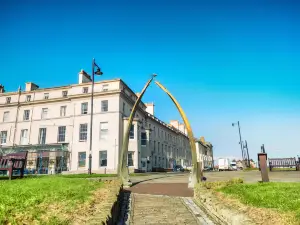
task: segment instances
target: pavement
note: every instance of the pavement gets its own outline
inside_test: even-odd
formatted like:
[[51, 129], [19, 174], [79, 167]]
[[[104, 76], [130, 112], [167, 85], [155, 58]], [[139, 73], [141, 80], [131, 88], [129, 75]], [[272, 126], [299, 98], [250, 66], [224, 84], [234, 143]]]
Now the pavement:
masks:
[[159, 174], [149, 174], [149, 176], [134, 176], [130, 178], [134, 185], [128, 189], [131, 193], [132, 203], [130, 224], [136, 225], [149, 224], [181, 225], [210, 225], [214, 224], [209, 218], [193, 201], [193, 189], [188, 188], [188, 179], [189, 173], [163, 173]]

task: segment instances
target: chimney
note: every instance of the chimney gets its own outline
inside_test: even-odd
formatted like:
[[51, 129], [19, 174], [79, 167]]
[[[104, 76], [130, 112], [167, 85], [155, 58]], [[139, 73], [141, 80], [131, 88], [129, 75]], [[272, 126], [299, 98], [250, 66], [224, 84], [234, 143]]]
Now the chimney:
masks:
[[154, 103], [145, 103], [146, 107], [147, 107], [146, 110], [148, 113], [154, 116], [154, 105], [155, 107]]
[[84, 83], [92, 82], [92, 80], [90, 76], [91, 75], [88, 75], [82, 68], [81, 71], [79, 73], [79, 84]]
[[170, 123], [170, 125], [179, 130], [179, 121], [177, 120], [171, 120]]
[[180, 123], [179, 124], [179, 130], [184, 133], [185, 133], [185, 125]]
[[26, 87], [25, 86], [25, 91], [31, 91], [35, 90], [39, 88], [39, 86], [31, 82], [29, 82], [25, 83]]
[[4, 93], [5, 91], [4, 87], [1, 83], [0, 85], [0, 93]]
[[207, 143], [205, 141], [205, 139], [202, 135], [202, 137], [200, 137], [200, 142], [204, 143], [203, 144]]

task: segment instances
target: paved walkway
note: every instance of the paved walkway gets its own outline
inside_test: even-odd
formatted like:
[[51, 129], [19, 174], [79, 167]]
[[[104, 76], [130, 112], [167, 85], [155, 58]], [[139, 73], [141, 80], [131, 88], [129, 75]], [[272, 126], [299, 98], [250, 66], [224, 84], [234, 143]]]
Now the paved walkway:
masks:
[[144, 178], [137, 178], [134, 182], [139, 182], [130, 188], [132, 201], [132, 206], [130, 224], [136, 225], [151, 224], [180, 225], [210, 225], [214, 224], [210, 220], [205, 214], [192, 200], [193, 194], [193, 190], [188, 188], [187, 175], [182, 176], [182, 174], [171, 174], [173, 175], [156, 176], [152, 176], [151, 179]]

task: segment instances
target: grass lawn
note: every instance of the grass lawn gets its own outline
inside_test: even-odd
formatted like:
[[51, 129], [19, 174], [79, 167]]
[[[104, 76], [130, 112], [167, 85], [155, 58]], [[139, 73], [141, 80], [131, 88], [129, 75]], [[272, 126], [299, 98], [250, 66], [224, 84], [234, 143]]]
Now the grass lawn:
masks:
[[229, 195], [239, 199], [242, 203], [256, 207], [263, 208], [275, 209], [280, 212], [287, 213], [291, 213], [295, 215], [295, 220], [300, 221], [300, 183], [288, 183], [284, 182], [280, 183], [271, 182], [269, 183], [245, 184], [234, 184], [215, 189], [227, 195]]
[[72, 179], [67, 179], [61, 176], [42, 176], [38, 177], [30, 177], [22, 179], [16, 179], [11, 181], [7, 180], [0, 180], [0, 224], [33, 224], [37, 221], [41, 224], [67, 224], [68, 222], [59, 214], [63, 213], [67, 214], [73, 211], [76, 207], [89, 201], [94, 191], [102, 187], [104, 183], [97, 181], [90, 181], [86, 179], [80, 179], [76, 178]]

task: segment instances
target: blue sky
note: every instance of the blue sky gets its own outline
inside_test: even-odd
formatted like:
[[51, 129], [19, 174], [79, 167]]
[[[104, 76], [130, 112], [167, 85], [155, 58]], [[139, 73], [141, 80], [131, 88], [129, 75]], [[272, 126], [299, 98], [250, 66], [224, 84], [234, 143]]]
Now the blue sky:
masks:
[[[14, 91], [26, 82], [32, 81], [43, 87], [64, 85], [77, 82], [77, 74], [81, 68], [90, 73], [91, 61], [94, 56], [105, 74], [100, 79], [122, 78], [134, 91], [139, 92], [151, 73], [158, 73], [157, 79], [167, 87], [182, 105], [192, 125], [196, 137], [204, 136], [215, 146], [215, 155], [220, 157], [229, 156], [240, 157], [240, 148], [238, 144], [238, 130], [230, 123], [240, 120], [243, 139], [247, 139], [251, 158], [257, 159], [256, 153], [260, 151], [260, 147], [263, 142], [270, 157], [293, 157], [300, 153], [298, 141], [300, 136], [300, 106], [299, 73], [300, 7], [298, 1], [187, 1], [112, 1], [49, 1], [8, 0], [2, 2], [0, 18], [0, 64], [1, 68], [0, 83], [4, 84], [8, 91]], [[165, 121], [180, 118], [174, 106], [165, 94], [152, 83], [144, 98], [144, 102], [153, 101], [156, 106], [156, 116]]]

